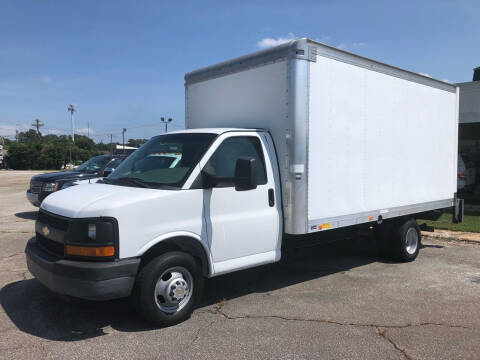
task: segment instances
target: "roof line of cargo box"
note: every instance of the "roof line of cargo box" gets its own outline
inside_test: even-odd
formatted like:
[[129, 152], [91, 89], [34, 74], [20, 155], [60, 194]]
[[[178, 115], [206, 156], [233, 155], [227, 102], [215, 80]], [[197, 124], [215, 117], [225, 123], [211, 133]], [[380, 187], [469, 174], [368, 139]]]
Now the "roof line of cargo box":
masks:
[[289, 57], [311, 61], [315, 61], [318, 55], [359, 66], [375, 71], [451, 92], [456, 92], [456, 86], [452, 84], [407, 70], [371, 59], [343, 50], [306, 38], [290, 41], [275, 47], [259, 51], [206, 67], [185, 74], [185, 84], [191, 84], [215, 78], [282, 60]]
[[[220, 135], [224, 133], [231, 132], [263, 132], [268, 131], [262, 128], [197, 128], [193, 129], [186, 129], [171, 131], [168, 132], [168, 134], [189, 133], [210, 133]], [[166, 134], [161, 134], [157, 136], [161, 136]]]

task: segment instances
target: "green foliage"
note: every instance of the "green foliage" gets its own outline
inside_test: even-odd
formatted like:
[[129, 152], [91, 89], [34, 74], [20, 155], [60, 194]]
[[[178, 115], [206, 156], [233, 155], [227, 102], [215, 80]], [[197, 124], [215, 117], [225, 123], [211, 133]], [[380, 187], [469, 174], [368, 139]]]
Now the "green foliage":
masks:
[[129, 139], [127, 143], [124, 145], [138, 148], [146, 142], [149, 141], [146, 139]]
[[18, 141], [22, 143], [26, 143], [29, 144], [31, 143], [40, 141], [41, 137], [41, 133], [39, 137], [39, 134], [38, 136], [35, 130], [29, 129], [31, 130], [29, 130], [25, 132], [20, 132], [18, 136]]
[[418, 219], [418, 223], [423, 223], [424, 221], [428, 225], [438, 229], [442, 229], [454, 231], [473, 232], [480, 232], [480, 211], [474, 209], [469, 209], [468, 205], [464, 212], [464, 219], [463, 223], [457, 224], [453, 224], [452, 219], [452, 214], [451, 210], [446, 211], [437, 221], [419, 220]]
[[8, 151], [7, 160], [8, 167], [12, 169], [45, 169], [58, 170], [62, 168], [66, 163], [70, 162], [70, 152], [72, 163], [79, 164], [97, 155], [109, 152], [110, 144], [97, 144], [88, 137], [80, 135], [75, 135], [75, 144], [72, 143], [70, 136], [44, 135], [38, 135], [34, 129], [19, 133], [17, 141], [6, 140], [5, 146]]
[[18, 169], [26, 169], [31, 168], [31, 164], [33, 163], [34, 155], [32, 147], [24, 143], [17, 142], [13, 142], [9, 145], [8, 152], [7, 160], [9, 168]]

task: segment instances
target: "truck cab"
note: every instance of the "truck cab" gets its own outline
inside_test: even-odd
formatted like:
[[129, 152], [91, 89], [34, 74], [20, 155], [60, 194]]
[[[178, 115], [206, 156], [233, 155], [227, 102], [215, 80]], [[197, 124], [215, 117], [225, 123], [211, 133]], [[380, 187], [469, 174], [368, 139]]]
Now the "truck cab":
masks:
[[[56, 292], [87, 299], [112, 299], [133, 294], [143, 315], [158, 324], [171, 324], [182, 320], [189, 315], [201, 291], [203, 278], [280, 260], [282, 222], [278, 167], [273, 143], [269, 133], [263, 130], [241, 129], [203, 129], [182, 131], [154, 137], [129, 157], [109, 176], [99, 183], [72, 187], [51, 195], [42, 202], [36, 226], [36, 237], [29, 242], [26, 249], [28, 268], [40, 282]], [[172, 162], [157, 154], [176, 154]]]

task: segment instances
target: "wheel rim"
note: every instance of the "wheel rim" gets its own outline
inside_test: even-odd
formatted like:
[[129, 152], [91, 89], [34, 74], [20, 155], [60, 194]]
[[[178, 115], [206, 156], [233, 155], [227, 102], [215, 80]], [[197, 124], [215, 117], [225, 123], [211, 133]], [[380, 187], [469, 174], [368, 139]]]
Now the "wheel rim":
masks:
[[172, 267], [163, 272], [157, 281], [154, 292], [155, 302], [160, 310], [166, 313], [172, 314], [178, 312], [188, 303], [191, 298], [193, 290], [193, 278], [189, 271], [182, 267]]
[[405, 241], [406, 249], [407, 253], [411, 255], [415, 253], [417, 249], [418, 245], [418, 238], [419, 240], [418, 232], [413, 228], [409, 228], [406, 234], [406, 243]]

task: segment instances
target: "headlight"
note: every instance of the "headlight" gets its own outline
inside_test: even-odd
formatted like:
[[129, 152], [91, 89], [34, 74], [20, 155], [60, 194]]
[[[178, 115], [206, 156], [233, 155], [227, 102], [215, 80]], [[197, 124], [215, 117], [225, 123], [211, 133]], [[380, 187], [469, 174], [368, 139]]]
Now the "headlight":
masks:
[[106, 221], [102, 220], [96, 221], [92, 219], [87, 221], [74, 221], [70, 224], [66, 235], [67, 241], [72, 244], [114, 244], [116, 240], [117, 226], [115, 221]]
[[84, 219], [75, 220], [71, 222], [65, 235], [66, 242], [65, 245], [65, 255], [75, 257], [84, 257], [110, 259], [114, 257], [118, 254], [118, 222], [113, 218], [92, 218], [90, 219]]
[[51, 182], [53, 183], [44, 183], [42, 187], [42, 191], [47, 192], [54, 192], [58, 190], [58, 187], [59, 183], [55, 182]]
[[92, 240], [96, 240], [96, 225], [95, 223], [91, 223], [89, 224], [88, 225], [88, 237]]

